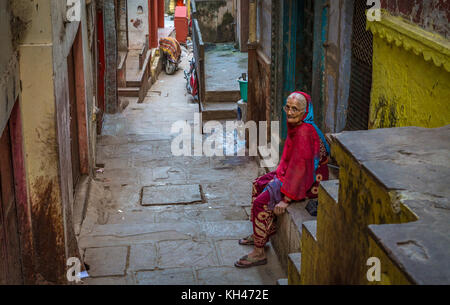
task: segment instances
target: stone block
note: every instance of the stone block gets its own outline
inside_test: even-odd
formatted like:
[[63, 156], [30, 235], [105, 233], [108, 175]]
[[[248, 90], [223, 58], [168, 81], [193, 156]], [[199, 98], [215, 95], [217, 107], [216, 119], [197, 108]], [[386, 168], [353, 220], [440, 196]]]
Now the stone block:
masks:
[[88, 272], [89, 275], [95, 277], [105, 277], [110, 276], [125, 275], [125, 272], [127, 260], [128, 247], [124, 247], [119, 247], [88, 248], [86, 248], [84, 260], [90, 267], [90, 269]]
[[162, 268], [198, 266], [202, 267], [207, 266], [214, 266], [218, 265], [218, 260], [216, 252], [213, 246], [208, 242], [196, 242], [188, 240], [182, 240], [180, 241], [162, 241], [158, 243], [158, 251], [159, 255], [158, 260], [158, 267]]
[[143, 191], [141, 204], [145, 206], [158, 205], [183, 204], [201, 203], [202, 199], [200, 191], [200, 185], [196, 184], [192, 185], [163, 185], [143, 187]]
[[139, 244], [137, 245], [133, 245], [130, 247], [130, 251], [129, 270], [148, 270], [156, 268], [157, 259], [156, 248], [155, 244]]
[[136, 281], [138, 285], [196, 285], [194, 275], [192, 268], [172, 268], [174, 269], [169, 269], [149, 271], [142, 271], [136, 273]]

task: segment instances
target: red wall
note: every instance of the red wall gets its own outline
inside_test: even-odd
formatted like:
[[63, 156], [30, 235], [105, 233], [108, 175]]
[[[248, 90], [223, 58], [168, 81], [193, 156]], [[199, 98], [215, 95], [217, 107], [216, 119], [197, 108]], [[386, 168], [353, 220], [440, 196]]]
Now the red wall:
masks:
[[433, 31], [442, 35], [447, 38], [449, 37], [449, 26], [448, 26], [450, 19], [450, 1], [444, 0], [431, 0], [427, 1], [421, 0], [381, 0], [382, 8], [387, 9], [392, 14], [396, 16], [400, 16], [412, 22], [417, 24], [426, 30]]

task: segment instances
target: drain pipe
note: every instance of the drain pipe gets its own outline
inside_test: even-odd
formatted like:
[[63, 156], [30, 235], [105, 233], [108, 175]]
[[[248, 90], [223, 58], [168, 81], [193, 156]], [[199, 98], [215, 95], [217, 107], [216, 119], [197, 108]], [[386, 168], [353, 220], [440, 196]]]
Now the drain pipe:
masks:
[[257, 47], [257, 35], [256, 30], [257, 6], [256, 8], [257, 0], [249, 0], [249, 30], [248, 53], [248, 82], [247, 113], [248, 117], [247, 120], [255, 120], [256, 114], [257, 109], [255, 103], [255, 78], [258, 77], [256, 69], [257, 57], [256, 49]]

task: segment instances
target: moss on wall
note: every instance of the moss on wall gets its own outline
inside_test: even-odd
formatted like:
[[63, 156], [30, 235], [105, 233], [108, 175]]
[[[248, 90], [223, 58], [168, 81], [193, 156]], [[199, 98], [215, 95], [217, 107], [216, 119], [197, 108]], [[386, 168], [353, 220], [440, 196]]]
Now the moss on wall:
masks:
[[214, 1], [209, 1], [196, 2], [198, 20], [203, 40], [206, 42], [218, 43], [219, 42], [231, 42], [235, 41], [234, 20], [235, 20], [234, 13], [232, 10], [232, 0], [224, 0]]

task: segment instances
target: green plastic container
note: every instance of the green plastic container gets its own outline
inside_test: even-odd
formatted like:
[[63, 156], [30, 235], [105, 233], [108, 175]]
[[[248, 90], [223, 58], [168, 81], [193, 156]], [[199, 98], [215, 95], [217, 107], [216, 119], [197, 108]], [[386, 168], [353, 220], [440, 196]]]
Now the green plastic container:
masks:
[[243, 102], [247, 102], [247, 97], [248, 85], [248, 81], [245, 81], [241, 79], [238, 79], [238, 81], [240, 86], [240, 90], [241, 98], [245, 101]]

